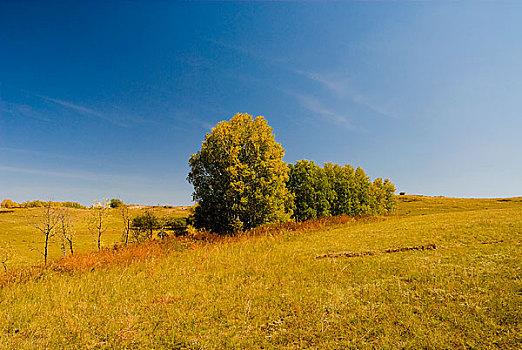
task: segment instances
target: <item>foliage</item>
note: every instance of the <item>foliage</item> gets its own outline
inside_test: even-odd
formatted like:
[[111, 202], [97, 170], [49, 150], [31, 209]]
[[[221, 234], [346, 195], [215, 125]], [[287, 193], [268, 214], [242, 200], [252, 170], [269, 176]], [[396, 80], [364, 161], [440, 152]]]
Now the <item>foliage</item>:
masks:
[[132, 219], [132, 238], [134, 242], [141, 242], [150, 239], [152, 239], [154, 230], [159, 229], [159, 219], [148, 209], [145, 213], [137, 216]]
[[179, 236], [186, 235], [188, 232], [188, 219], [183, 217], [168, 217], [164, 218], [164, 224], [167, 230], [173, 231], [174, 235]]
[[124, 202], [119, 199], [111, 199], [109, 204], [111, 208], [118, 208], [124, 206]]
[[157, 230], [157, 236], [161, 239], [169, 235], [170, 231], [176, 236], [186, 235], [188, 225], [187, 218], [183, 217], [164, 216], [160, 217], [157, 216], [149, 210], [144, 213], [133, 218], [131, 223], [132, 239], [135, 242], [142, 242], [154, 238], [154, 234]]
[[0, 207], [1, 206], [3, 208], [20, 208], [21, 206], [20, 204], [13, 201], [9, 199], [4, 199], [1, 203]]
[[288, 169], [283, 160], [284, 151], [280, 144], [275, 141], [272, 130], [262, 116], [254, 118], [247, 114], [236, 114], [231, 120], [221, 122], [206, 135], [201, 150], [191, 157], [189, 162], [191, 169], [187, 179], [194, 186], [193, 199], [198, 203], [194, 215], [194, 225], [198, 228], [205, 228], [221, 234], [252, 228], [266, 223], [287, 221], [291, 214], [290, 206], [291, 196], [285, 185], [288, 178]]
[[38, 200], [28, 201], [24, 202], [20, 204], [20, 207], [27, 208], [34, 208], [45, 207], [49, 205], [52, 207], [62, 207], [79, 209], [83, 209], [86, 207], [76, 202], [66, 201], [67, 202], [49, 201], [43, 201], [36, 199]]
[[342, 167], [336, 164], [328, 163], [322, 168], [312, 161], [302, 160], [293, 165], [289, 164], [289, 179], [286, 185], [294, 197], [293, 218], [298, 221], [302, 221], [315, 218], [342, 215], [357, 216], [392, 213], [395, 208], [395, 187], [388, 179], [384, 180], [378, 178], [372, 184], [362, 168], [354, 169], [350, 164]]
[[293, 165], [289, 164], [289, 179], [286, 185], [294, 197], [293, 218], [298, 221], [303, 221], [320, 217], [326, 217], [331, 216], [331, 207], [335, 201], [335, 193], [325, 171], [312, 161], [302, 160]]
[[85, 209], [86, 207], [76, 202], [61, 202], [61, 206], [64, 207], [68, 208], [81, 209]]

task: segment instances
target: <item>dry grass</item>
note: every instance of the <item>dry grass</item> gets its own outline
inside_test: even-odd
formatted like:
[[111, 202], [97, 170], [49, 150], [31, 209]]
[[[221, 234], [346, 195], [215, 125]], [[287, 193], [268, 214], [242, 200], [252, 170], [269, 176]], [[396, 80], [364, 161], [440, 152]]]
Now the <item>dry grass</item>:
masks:
[[[522, 201], [495, 202], [495, 208], [479, 209], [476, 200], [448, 200], [448, 209], [440, 205], [441, 199], [435, 199], [430, 213], [431, 198], [421, 197], [418, 201], [405, 203], [415, 215], [400, 215], [383, 218], [334, 218], [305, 224], [298, 228], [293, 224], [265, 227], [238, 237], [218, 237], [206, 235], [182, 242], [150, 242], [146, 245], [106, 251], [90, 256], [86, 254], [68, 270], [41, 270], [39, 278], [6, 285], [0, 289], [0, 349], [182, 349], [260, 349], [428, 348], [441, 349], [496, 348], [519, 349], [522, 338], [520, 306], [522, 302], [521, 268]], [[317, 255], [348, 251], [356, 253], [371, 251], [382, 252], [389, 248], [414, 247], [435, 243], [437, 250], [409, 250], [348, 258], [315, 259]]]

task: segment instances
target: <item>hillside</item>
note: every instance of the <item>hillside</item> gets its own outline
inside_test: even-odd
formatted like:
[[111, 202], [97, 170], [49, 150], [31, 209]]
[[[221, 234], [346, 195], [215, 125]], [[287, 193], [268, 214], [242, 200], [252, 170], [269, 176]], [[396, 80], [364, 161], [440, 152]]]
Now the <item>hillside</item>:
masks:
[[[361, 348], [518, 348], [522, 339], [520, 306], [522, 302], [520, 273], [522, 225], [522, 199], [457, 199], [437, 197], [400, 196], [398, 215], [354, 220], [301, 233], [290, 232], [233, 241], [227, 243], [197, 244], [189, 249], [179, 246], [167, 255], [149, 255], [132, 264], [116, 264], [69, 272], [42, 271], [37, 278], [21, 283], [6, 285], [0, 290], [0, 348], [97, 348], [203, 348], [313, 348], [326, 349]], [[432, 245], [437, 249], [395, 251], [401, 249]]]

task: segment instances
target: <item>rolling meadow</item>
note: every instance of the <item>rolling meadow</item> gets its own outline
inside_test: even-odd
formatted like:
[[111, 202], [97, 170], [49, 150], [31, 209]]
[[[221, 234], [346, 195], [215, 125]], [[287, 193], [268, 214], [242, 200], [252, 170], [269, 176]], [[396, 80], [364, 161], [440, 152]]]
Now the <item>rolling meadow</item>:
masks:
[[[521, 272], [522, 198], [498, 199], [459, 199], [439, 197], [398, 196], [398, 207], [394, 216], [342, 217], [314, 220], [302, 223], [274, 225], [233, 237], [216, 237], [197, 234], [113, 248], [122, 235], [117, 209], [110, 213], [110, 227], [102, 239], [105, 249], [95, 253], [95, 243], [81, 222], [89, 210], [75, 209], [77, 255], [60, 260], [60, 250], [55, 241], [50, 266], [42, 267], [40, 254], [29, 248], [40, 245], [43, 238], [27, 223], [28, 214], [40, 209], [18, 209], [0, 214], [0, 245], [11, 245], [12, 259], [7, 262], [8, 271], [0, 273], [0, 349], [143, 349], [304, 348], [327, 349], [363, 348], [487, 348], [518, 349], [522, 341], [521, 320], [522, 291]], [[181, 216], [188, 212], [176, 211]]]

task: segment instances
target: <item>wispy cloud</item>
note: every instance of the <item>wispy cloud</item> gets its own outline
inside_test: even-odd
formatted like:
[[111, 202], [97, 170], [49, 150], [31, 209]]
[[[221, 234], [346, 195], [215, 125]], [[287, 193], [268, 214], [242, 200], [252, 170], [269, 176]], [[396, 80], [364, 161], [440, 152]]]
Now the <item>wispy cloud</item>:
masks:
[[114, 117], [110, 117], [105, 114], [90, 108], [76, 104], [71, 102], [42, 95], [34, 94], [34, 96], [38, 97], [46, 101], [51, 102], [60, 106], [80, 113], [88, 116], [104, 120], [121, 127], [127, 128], [131, 127], [129, 123], [124, 121], [129, 118], [119, 116], [119, 118]]
[[350, 79], [348, 78], [337, 75], [319, 74], [321, 73], [310, 72], [299, 70], [294, 70], [294, 73], [308, 78], [318, 83], [335, 94], [338, 98], [349, 98], [354, 103], [365, 107], [374, 112], [384, 116], [393, 118], [393, 115], [381, 107], [369, 101], [369, 99], [361, 94], [354, 90], [350, 83]]
[[294, 97], [302, 107], [319, 116], [325, 120], [350, 130], [354, 130], [356, 128], [354, 126], [345, 115], [334, 111], [323, 105], [316, 97], [308, 95], [291, 92], [285, 92]]
[[[31, 155], [42, 157], [40, 156], [56, 158], [62, 159], [75, 160], [78, 158], [65, 155], [47, 152], [23, 149], [7, 147], [0, 147], [0, 151]], [[82, 161], [86, 161], [83, 158]]]
[[86, 172], [69, 172], [53, 171], [41, 169], [13, 167], [0, 165], [0, 171], [16, 173], [35, 175], [41, 176], [74, 179], [85, 181], [104, 182], [114, 184], [121, 184], [122, 179], [138, 182], [146, 182], [150, 181], [149, 179], [140, 177], [125, 176], [117, 175]]
[[30, 106], [25, 104], [11, 103], [3, 101], [0, 107], [0, 113], [4, 113], [9, 114], [15, 117], [24, 117], [41, 121], [46, 122], [54, 122], [54, 120], [36, 110]]
[[270, 57], [266, 55], [261, 53], [261, 50], [255, 50], [247, 47], [229, 43], [220, 40], [212, 39], [205, 39], [206, 41], [211, 43], [219, 47], [231, 50], [239, 53], [245, 55], [258, 59], [266, 61], [270, 63], [282, 63], [288, 61], [287, 59], [279, 57]]

